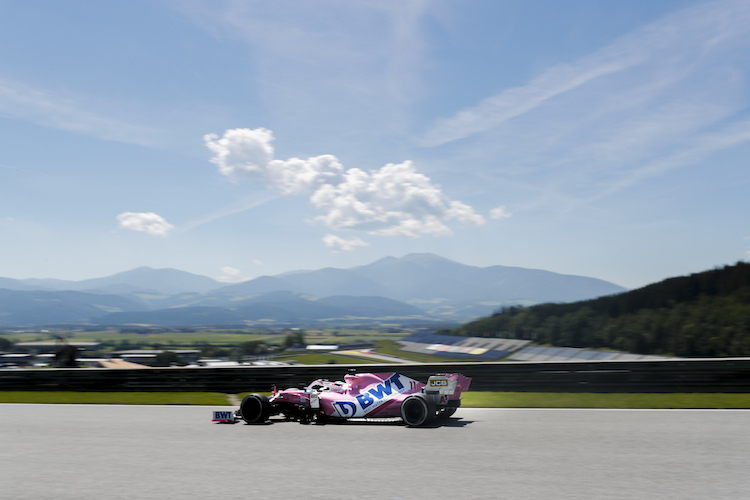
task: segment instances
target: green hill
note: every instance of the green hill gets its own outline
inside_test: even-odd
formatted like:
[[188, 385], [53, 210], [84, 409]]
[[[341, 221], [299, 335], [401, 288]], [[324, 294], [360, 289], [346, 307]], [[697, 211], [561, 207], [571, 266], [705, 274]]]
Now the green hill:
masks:
[[470, 322], [457, 329], [441, 332], [454, 335], [495, 337], [533, 340], [537, 343], [568, 347], [607, 348], [642, 354], [657, 354], [689, 357], [750, 356], [750, 263], [739, 262], [734, 265], [677, 278], [673, 278], [632, 291], [568, 304], [542, 304], [529, 307], [514, 307], [506, 308], [490, 316]]

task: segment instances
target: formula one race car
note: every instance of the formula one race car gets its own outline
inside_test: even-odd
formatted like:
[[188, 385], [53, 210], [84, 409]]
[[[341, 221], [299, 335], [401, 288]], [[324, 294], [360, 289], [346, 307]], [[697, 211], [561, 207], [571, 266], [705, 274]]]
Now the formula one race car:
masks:
[[283, 415], [286, 419], [307, 423], [314, 421], [318, 423], [341, 421], [353, 418], [375, 418], [400, 417], [409, 426], [426, 426], [440, 417], [450, 417], [461, 404], [461, 392], [468, 390], [471, 379], [460, 374], [442, 374], [430, 376], [426, 384], [397, 373], [356, 373], [344, 375], [344, 381], [316, 380], [303, 389], [274, 390], [270, 397], [260, 394], [252, 394], [245, 397], [237, 411], [213, 411], [213, 422], [234, 423], [241, 419], [250, 424], [265, 423], [272, 415]]

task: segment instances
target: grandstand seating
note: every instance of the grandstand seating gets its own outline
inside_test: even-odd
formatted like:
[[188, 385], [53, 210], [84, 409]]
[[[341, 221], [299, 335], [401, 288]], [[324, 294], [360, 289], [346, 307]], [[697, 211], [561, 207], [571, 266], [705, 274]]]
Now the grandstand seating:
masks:
[[438, 335], [431, 330], [416, 333], [399, 341], [403, 350], [418, 353], [436, 355], [459, 360], [496, 361], [505, 358], [506, 361], [587, 361], [612, 360], [627, 361], [675, 359], [661, 356], [654, 356], [588, 349], [563, 347], [550, 347], [530, 345], [532, 341], [511, 339]]

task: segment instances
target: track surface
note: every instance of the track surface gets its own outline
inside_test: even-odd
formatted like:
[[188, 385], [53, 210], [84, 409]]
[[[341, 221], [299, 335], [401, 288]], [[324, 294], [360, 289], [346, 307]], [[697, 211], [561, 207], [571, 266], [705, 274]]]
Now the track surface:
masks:
[[727, 499], [746, 498], [750, 489], [750, 411], [501, 410], [460, 409], [442, 428], [411, 429], [398, 424], [303, 425], [279, 421], [263, 426], [212, 424], [210, 407], [91, 406], [87, 405], [0, 405], [0, 490], [3, 498], [46, 500], [210, 498], [215, 499], [279, 498], [374, 499], [425, 499], [446, 498], [473, 499]]

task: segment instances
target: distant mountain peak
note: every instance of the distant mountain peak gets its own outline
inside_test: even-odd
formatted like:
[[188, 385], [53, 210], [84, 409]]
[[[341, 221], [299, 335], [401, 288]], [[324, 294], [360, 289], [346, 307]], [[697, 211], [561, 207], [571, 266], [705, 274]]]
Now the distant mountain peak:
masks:
[[432, 253], [410, 253], [404, 256], [401, 260], [407, 260], [430, 261], [447, 261], [454, 262], [449, 259]]
[[359, 266], [359, 268], [366, 267], [376, 267], [407, 263], [414, 264], [422, 266], [437, 263], [444, 263], [457, 264], [456, 262], [432, 253], [409, 253], [400, 258], [396, 258], [391, 256], [385, 257], [365, 266]]
[[397, 260], [395, 257], [390, 256], [386, 256], [373, 262], [372, 265], [384, 264], [390, 262]]
[[142, 266], [133, 269], [119, 272], [112, 275], [109, 277], [122, 276], [135, 275], [152, 272], [159, 270], [148, 266]]

